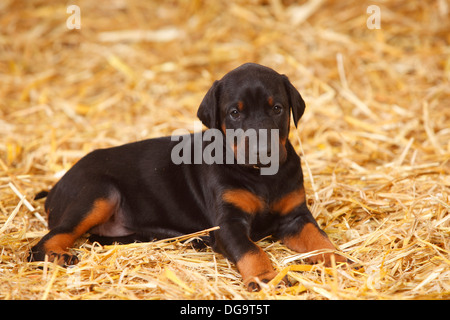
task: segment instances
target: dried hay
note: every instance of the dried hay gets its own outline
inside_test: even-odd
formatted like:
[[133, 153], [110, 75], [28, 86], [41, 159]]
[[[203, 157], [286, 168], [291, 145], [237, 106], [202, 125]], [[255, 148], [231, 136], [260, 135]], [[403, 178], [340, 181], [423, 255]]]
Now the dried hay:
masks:
[[[81, 30], [66, 29], [67, 5], [55, 2], [10, 0], [1, 2], [0, 31], [0, 298], [5, 299], [448, 299], [450, 295], [450, 64], [449, 7], [445, 0], [380, 2], [381, 30], [369, 30], [366, 25], [368, 2], [320, 1], [243, 0], [239, 1], [112, 1], [108, 2], [76, 1], [81, 9]], [[280, 277], [287, 273], [296, 284], [288, 288], [265, 285], [260, 293], [247, 293], [235, 267], [210, 249], [194, 250], [190, 243], [194, 236], [172, 241], [104, 247], [81, 240], [74, 250], [82, 259], [77, 266], [65, 269], [49, 263], [26, 263], [27, 250], [47, 231], [42, 202], [31, 201], [35, 193], [54, 184], [64, 171], [88, 151], [136, 140], [170, 134], [176, 128], [191, 128], [199, 102], [213, 81], [247, 60], [262, 63], [288, 75], [307, 101], [307, 110], [297, 131], [292, 127], [291, 140], [302, 156], [309, 205], [319, 223], [344, 253], [358, 262], [363, 268], [310, 266], [303, 263], [303, 257], [268, 239], [259, 242], [280, 272]]]

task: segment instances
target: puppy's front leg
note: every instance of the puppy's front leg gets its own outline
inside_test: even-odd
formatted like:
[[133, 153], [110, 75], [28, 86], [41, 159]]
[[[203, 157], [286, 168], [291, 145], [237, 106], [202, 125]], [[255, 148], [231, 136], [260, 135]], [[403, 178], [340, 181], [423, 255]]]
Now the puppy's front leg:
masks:
[[[317, 250], [327, 249], [335, 251], [336, 249], [324, 231], [320, 229], [305, 203], [296, 207], [281, 219], [277, 237], [282, 240], [285, 245], [296, 252], [305, 253]], [[346, 258], [338, 254], [331, 252], [324, 253], [311, 256], [306, 260], [312, 263], [318, 263], [323, 262], [327, 266], [331, 266], [333, 255], [336, 262], [349, 262]]]
[[219, 223], [220, 229], [214, 232], [215, 241], [213, 248], [224, 255], [228, 259], [235, 263], [243, 279], [244, 284], [246, 285], [249, 291], [258, 291], [260, 288], [255, 279], [266, 283], [273, 279], [277, 274], [273, 267], [267, 254], [249, 238], [249, 228], [247, 219], [243, 216], [231, 215]]

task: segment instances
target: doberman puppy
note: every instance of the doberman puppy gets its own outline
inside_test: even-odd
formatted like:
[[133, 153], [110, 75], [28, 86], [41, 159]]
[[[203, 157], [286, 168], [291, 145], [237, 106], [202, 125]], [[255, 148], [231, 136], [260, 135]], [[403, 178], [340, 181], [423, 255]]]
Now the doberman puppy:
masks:
[[[221, 138], [201, 144], [201, 151], [211, 148], [211, 144], [220, 142], [224, 150], [232, 150], [236, 159], [238, 146], [257, 160], [252, 164], [247, 156], [243, 161], [207, 163], [173, 161], [174, 149], [180, 142], [170, 137], [151, 139], [112, 148], [95, 150], [77, 162], [50, 191], [38, 194], [36, 198], [47, 197], [45, 204], [50, 230], [31, 250], [29, 261], [44, 260], [45, 255], [62, 266], [78, 263], [78, 258], [67, 251], [86, 231], [100, 239], [121, 242], [148, 241], [191, 233], [216, 226], [221, 228], [210, 233], [208, 242], [214, 250], [235, 263], [249, 290], [259, 290], [256, 279], [268, 283], [276, 274], [268, 256], [254, 241], [270, 235], [279, 239], [292, 250], [303, 253], [321, 249], [336, 250], [325, 233], [321, 230], [306, 205], [300, 159], [288, 139], [291, 114], [296, 127], [305, 109], [304, 101], [287, 77], [261, 65], [247, 63], [233, 70], [212, 85], [200, 105], [197, 115], [205, 126], [223, 134]], [[258, 148], [250, 143], [249, 134], [239, 141], [225, 139], [235, 129], [254, 129], [259, 140], [268, 132], [276, 131], [278, 140]], [[309, 262], [330, 265], [332, 255], [338, 263], [347, 261], [343, 256], [329, 251], [309, 257]], [[187, 135], [188, 146], [179, 155], [194, 158], [196, 134]], [[263, 152], [276, 162], [276, 172], [267, 175], [260, 172], [269, 165], [261, 161]], [[219, 146], [214, 156], [221, 155]]]

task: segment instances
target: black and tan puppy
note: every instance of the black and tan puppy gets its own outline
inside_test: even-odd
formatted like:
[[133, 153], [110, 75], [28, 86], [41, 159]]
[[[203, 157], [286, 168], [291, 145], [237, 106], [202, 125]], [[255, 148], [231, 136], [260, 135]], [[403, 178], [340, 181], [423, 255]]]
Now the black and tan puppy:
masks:
[[[300, 159], [288, 139], [291, 110], [295, 126], [304, 112], [305, 106], [303, 99], [286, 77], [269, 68], [255, 64], [245, 64], [227, 74], [209, 89], [198, 110], [198, 117], [207, 128], [215, 129], [215, 139], [202, 139], [200, 147], [194, 145], [198, 140], [194, 134], [183, 138], [192, 138], [179, 155], [183, 159], [193, 159], [199, 149], [202, 156], [214, 143], [215, 151], [212, 156], [219, 161], [182, 161], [174, 158], [174, 148], [179, 148], [179, 139], [164, 137], [94, 151], [77, 162], [49, 192], [44, 208], [48, 214], [50, 231], [31, 250], [30, 261], [44, 259], [45, 255], [63, 265], [77, 263], [78, 259], [68, 251], [76, 239], [87, 232], [104, 240], [117, 240], [121, 242], [146, 241], [177, 236], [202, 230], [215, 226], [221, 227], [209, 235], [209, 243], [215, 251], [219, 252], [236, 264], [245, 284], [251, 289], [258, 288], [255, 279], [267, 282], [276, 275], [268, 257], [254, 242], [268, 235], [276, 237], [291, 249], [302, 253], [320, 249], [335, 249], [324, 232], [320, 229], [306, 205]], [[237, 129], [247, 132], [252, 128], [257, 141], [269, 141], [265, 144], [251, 142], [249, 134], [242, 139], [227, 139], [227, 135]], [[309, 262], [330, 264], [333, 253], [323, 253], [311, 257]], [[224, 161], [229, 149], [237, 159], [239, 146], [246, 154], [241, 162]], [[334, 258], [339, 262], [347, 261], [337, 253]], [[262, 170], [272, 166], [270, 174], [262, 174]], [[38, 198], [48, 194], [41, 193]]]

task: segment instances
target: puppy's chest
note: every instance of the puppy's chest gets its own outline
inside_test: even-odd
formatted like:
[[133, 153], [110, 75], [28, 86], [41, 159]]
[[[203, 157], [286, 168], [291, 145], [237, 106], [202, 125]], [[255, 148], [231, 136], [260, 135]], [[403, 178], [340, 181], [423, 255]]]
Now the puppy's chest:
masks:
[[262, 198], [262, 203], [259, 210], [254, 212], [251, 217], [250, 236], [252, 240], [256, 241], [270, 235], [273, 235], [277, 232], [279, 224], [283, 219], [283, 217], [292, 213], [300, 207], [305, 201], [305, 193], [303, 187], [281, 194], [273, 194], [269, 197]]
[[223, 201], [253, 216], [259, 216], [263, 217], [269, 215], [283, 216], [290, 213], [297, 207], [305, 202], [305, 194], [303, 186], [286, 192], [280, 193], [273, 193], [269, 194], [260, 192], [261, 193], [252, 192], [245, 189], [229, 189], [224, 192], [222, 196]]

